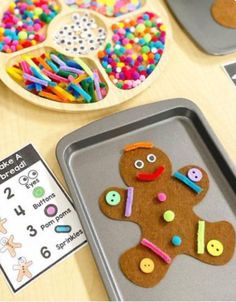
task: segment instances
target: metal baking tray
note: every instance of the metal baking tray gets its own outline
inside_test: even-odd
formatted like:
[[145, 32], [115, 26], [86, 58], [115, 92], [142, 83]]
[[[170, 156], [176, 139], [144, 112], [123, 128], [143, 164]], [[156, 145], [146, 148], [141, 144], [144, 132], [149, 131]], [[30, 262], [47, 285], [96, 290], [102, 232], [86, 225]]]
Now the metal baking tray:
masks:
[[227, 264], [223, 266], [208, 265], [188, 256], [183, 255], [177, 256], [163, 280], [156, 286], [148, 289], [137, 286], [125, 278], [119, 267], [119, 258], [122, 253], [138, 243], [141, 235], [139, 227], [134, 223], [110, 220], [102, 213], [99, 207], [98, 200], [100, 195], [108, 186], [125, 186], [119, 174], [119, 161], [124, 145], [134, 142], [146, 140], [151, 141], [168, 154], [172, 161], [174, 171], [183, 166], [194, 163], [206, 170], [210, 179], [210, 187], [207, 196], [194, 209], [197, 214], [209, 221], [228, 220], [236, 227], [236, 170], [217, 139], [203, 115], [193, 103], [184, 99], [174, 99], [147, 105], [121, 112], [92, 123], [66, 136], [57, 144], [57, 157], [70, 191], [109, 296], [111, 300], [236, 300], [235, 286], [236, 278], [236, 256]]
[[216, 22], [213, 18], [211, 14], [211, 6], [214, 0], [166, 0], [173, 13], [179, 22], [187, 32], [203, 50], [209, 54], [216, 55], [223, 55], [231, 53], [236, 51], [236, 29], [232, 29], [222, 26]]

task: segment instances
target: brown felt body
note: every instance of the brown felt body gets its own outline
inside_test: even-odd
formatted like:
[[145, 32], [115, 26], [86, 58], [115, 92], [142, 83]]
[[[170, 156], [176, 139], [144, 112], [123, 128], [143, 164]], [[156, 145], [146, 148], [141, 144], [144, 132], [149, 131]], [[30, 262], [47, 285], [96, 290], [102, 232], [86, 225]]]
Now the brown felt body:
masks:
[[[202, 200], [208, 191], [209, 183], [207, 173], [199, 167], [192, 165], [184, 167], [179, 170], [182, 174], [187, 175], [188, 170], [193, 167], [200, 169], [204, 177], [196, 184], [203, 188], [202, 192], [198, 194], [181, 182], [172, 176], [171, 162], [165, 153], [155, 147], [151, 149], [139, 149], [124, 153], [120, 161], [120, 172], [123, 179], [127, 186], [134, 187], [134, 193], [132, 213], [131, 217], [125, 218], [125, 209], [127, 194], [127, 189], [112, 187], [107, 189], [101, 196], [99, 200], [101, 210], [107, 217], [117, 220], [132, 221], [140, 226], [142, 234], [140, 239], [145, 238], [153, 243], [169, 255], [173, 259], [179, 254], [187, 254], [204, 262], [215, 265], [221, 265], [227, 263], [231, 258], [234, 252], [235, 246], [235, 232], [231, 224], [225, 221], [211, 223], [206, 221], [205, 234], [205, 247], [208, 241], [215, 239], [221, 241], [224, 247], [224, 251], [222, 255], [215, 257], [209, 254], [206, 249], [203, 255], [197, 254], [197, 241], [198, 221], [202, 219], [195, 214], [192, 207]], [[129, 280], [142, 287], [153, 287], [163, 278], [171, 264], [167, 264], [159, 257], [147, 248], [139, 244], [125, 252], [120, 258], [120, 266], [123, 272]], [[137, 180], [136, 176], [138, 172], [153, 173], [158, 166], [165, 166], [165, 171], [157, 180], [150, 182], [144, 182]], [[154, 261], [155, 267], [154, 271], [150, 274], [146, 274], [141, 271], [139, 267], [140, 260], [147, 257]], [[118, 205], [113, 207], [108, 205], [105, 200], [106, 194], [112, 190], [119, 192], [121, 196], [121, 201]], [[163, 213], [167, 210], [172, 210], [175, 214], [175, 218], [173, 222], [166, 223], [163, 218]], [[179, 235], [182, 239], [182, 245], [178, 247], [172, 245], [171, 240], [174, 235]], [[161, 204], [157, 200], [157, 193], [164, 192], [167, 196], [167, 200]], [[144, 161], [144, 167], [141, 171], [134, 167], [134, 162], [138, 159]], [[155, 154], [158, 160], [154, 163], [147, 162], [147, 154]]]
[[217, 22], [225, 27], [232, 28], [236, 28], [236, 1], [234, 0], [215, 0], [211, 8], [211, 12], [213, 17]]

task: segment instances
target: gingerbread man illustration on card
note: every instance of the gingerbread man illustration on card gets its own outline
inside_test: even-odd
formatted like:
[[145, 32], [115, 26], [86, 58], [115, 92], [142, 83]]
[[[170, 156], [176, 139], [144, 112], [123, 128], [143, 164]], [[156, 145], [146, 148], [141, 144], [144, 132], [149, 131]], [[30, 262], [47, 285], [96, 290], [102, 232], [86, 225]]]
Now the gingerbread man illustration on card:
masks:
[[22, 257], [18, 258], [18, 264], [13, 266], [13, 270], [18, 270], [17, 281], [20, 282], [22, 281], [24, 277], [32, 278], [32, 273], [30, 272], [29, 267], [34, 263], [31, 261], [27, 261], [25, 257]]
[[22, 247], [22, 245], [23, 244], [14, 242], [14, 237], [12, 234], [9, 239], [5, 237], [2, 237], [0, 240], [0, 253], [4, 253], [4, 252], [8, 251], [11, 257], [15, 257], [16, 255], [16, 249]]
[[124, 152], [120, 160], [120, 174], [128, 188], [111, 187], [105, 190], [99, 199], [100, 210], [111, 219], [133, 222], [139, 225], [141, 232], [140, 242], [135, 246], [122, 254], [119, 261], [121, 270], [130, 281], [142, 287], [152, 287], [159, 283], [168, 270], [175, 257], [180, 254], [186, 254], [206, 263], [214, 265], [224, 265], [232, 258], [235, 247], [235, 232], [233, 227], [228, 221], [209, 222], [197, 216], [192, 209], [205, 197], [209, 188], [209, 179], [205, 170], [195, 165], [188, 165], [173, 173], [171, 161], [163, 151], [157, 148], [150, 142], [138, 142], [125, 147]]

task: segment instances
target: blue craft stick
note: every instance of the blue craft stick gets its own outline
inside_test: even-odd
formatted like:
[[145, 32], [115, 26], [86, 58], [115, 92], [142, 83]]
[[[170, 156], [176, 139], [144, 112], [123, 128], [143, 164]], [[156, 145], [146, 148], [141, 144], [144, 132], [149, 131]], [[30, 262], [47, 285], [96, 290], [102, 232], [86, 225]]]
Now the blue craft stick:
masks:
[[176, 178], [185, 184], [197, 193], [199, 193], [203, 191], [203, 189], [199, 186], [197, 185], [186, 177], [186, 176], [179, 172], [176, 172], [172, 175]]
[[47, 64], [52, 68], [55, 73], [58, 73], [59, 72], [59, 68], [51, 61], [52, 60], [46, 59]]
[[92, 97], [84, 90], [78, 85], [73, 84], [72, 82], [70, 85], [70, 87], [71, 87], [76, 91], [82, 96], [83, 96], [86, 101], [89, 102], [91, 101]]
[[81, 66], [77, 63], [71, 60], [65, 60], [66, 64], [70, 67], [72, 67], [77, 68], [82, 70]]
[[35, 89], [35, 84], [32, 83], [32, 84], [27, 85], [26, 88], [27, 90], [31, 91]]
[[35, 83], [35, 87], [37, 92], [39, 92], [43, 90], [42, 85], [41, 85], [37, 83]]

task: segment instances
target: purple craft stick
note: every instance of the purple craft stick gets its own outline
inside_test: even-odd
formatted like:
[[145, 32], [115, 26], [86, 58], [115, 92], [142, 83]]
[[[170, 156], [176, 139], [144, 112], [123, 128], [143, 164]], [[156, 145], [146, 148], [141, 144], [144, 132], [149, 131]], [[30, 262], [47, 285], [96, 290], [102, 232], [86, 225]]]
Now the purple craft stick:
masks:
[[100, 82], [99, 76], [97, 72], [95, 70], [93, 74], [94, 76], [94, 82], [97, 95], [98, 99], [101, 100], [102, 100], [103, 96], [102, 98], [102, 95], [99, 82]]
[[125, 215], [126, 217], [130, 217], [132, 213], [133, 198], [134, 188], [132, 187], [128, 187], [127, 192], [126, 206], [125, 211]]
[[39, 79], [26, 73], [23, 74], [24, 79], [29, 80], [31, 82], [39, 84], [43, 86], [47, 86], [46, 87], [48, 86], [48, 82], [44, 80]]
[[53, 54], [50, 55], [52, 60], [56, 63], [61, 66], [66, 66], [66, 63], [60, 59], [60, 58]]
[[66, 71], [78, 74], [80, 75], [85, 73], [84, 71], [73, 67], [66, 66], [62, 65], [64, 66], [60, 66], [60, 70]]

